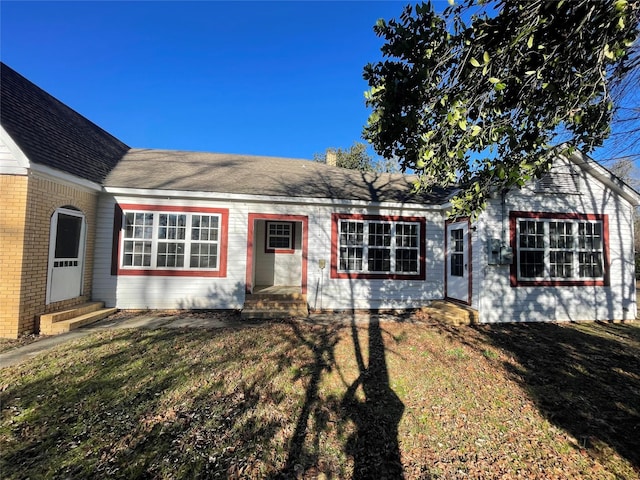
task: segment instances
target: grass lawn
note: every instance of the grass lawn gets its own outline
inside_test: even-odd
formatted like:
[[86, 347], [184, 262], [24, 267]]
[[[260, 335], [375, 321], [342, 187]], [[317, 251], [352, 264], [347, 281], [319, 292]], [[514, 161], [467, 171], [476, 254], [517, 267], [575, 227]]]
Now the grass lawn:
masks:
[[18, 366], [0, 370], [0, 474], [4, 479], [83, 478], [332, 478], [491, 479], [531, 478], [638, 479], [640, 470], [640, 324], [539, 324], [462, 327], [430, 326], [419, 321], [315, 325], [291, 321], [244, 329], [196, 330], [125, 330], [100, 332], [69, 343]]

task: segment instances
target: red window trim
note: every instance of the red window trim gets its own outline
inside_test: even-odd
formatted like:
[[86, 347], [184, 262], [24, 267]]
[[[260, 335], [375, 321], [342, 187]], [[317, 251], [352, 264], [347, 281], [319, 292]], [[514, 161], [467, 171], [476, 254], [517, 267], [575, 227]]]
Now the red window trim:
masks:
[[[265, 224], [265, 244], [264, 251], [265, 253], [284, 254], [295, 254], [295, 222], [283, 221], [266, 221]], [[273, 248], [269, 248], [268, 242], [269, 240], [269, 223], [285, 224], [289, 224], [291, 229], [291, 249]]]
[[[228, 209], [213, 208], [207, 207], [169, 206], [138, 204], [116, 204], [114, 210], [114, 228], [112, 254], [111, 274], [121, 276], [167, 276], [190, 277], [226, 277], [227, 271]], [[121, 268], [120, 259], [120, 247], [122, 243], [122, 223], [124, 211], [141, 211], [219, 214], [221, 218], [221, 232], [219, 246], [219, 269], [214, 271], [199, 270], [157, 269], [128, 269]]]
[[[545, 212], [536, 212], [510, 211], [510, 241], [513, 253], [513, 261], [510, 271], [510, 283], [512, 287], [541, 286], [610, 286], [609, 239], [608, 214], [557, 213]], [[568, 220], [601, 221], [603, 228], [603, 257], [604, 278], [595, 280], [518, 280], [517, 264], [518, 252], [518, 245], [516, 235], [516, 223], [518, 218], [537, 219]]]
[[[392, 216], [370, 215], [354, 214], [332, 213], [331, 238], [331, 255], [330, 278], [339, 279], [376, 279], [399, 280], [424, 280], [426, 276], [425, 268], [426, 264], [426, 221], [424, 217], [404, 216]], [[417, 274], [407, 274], [391, 273], [387, 274], [375, 273], [339, 272], [338, 267], [339, 234], [338, 230], [339, 220], [351, 220], [397, 222], [419, 223], [420, 227], [419, 250], [419, 257], [418, 264], [421, 271]]]

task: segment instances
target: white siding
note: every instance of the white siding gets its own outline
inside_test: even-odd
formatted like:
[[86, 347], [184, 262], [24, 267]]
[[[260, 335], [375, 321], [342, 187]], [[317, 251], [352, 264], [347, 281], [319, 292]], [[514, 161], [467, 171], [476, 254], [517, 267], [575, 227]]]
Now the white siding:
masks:
[[[99, 202], [99, 222], [97, 230], [94, 277], [94, 299], [104, 301], [107, 305], [125, 309], [162, 309], [185, 308], [236, 309], [243, 307], [246, 278], [248, 213], [288, 215], [300, 215], [308, 217], [308, 231], [307, 296], [311, 309], [335, 309], [404, 308], [419, 307], [432, 299], [443, 298], [444, 218], [441, 213], [419, 209], [383, 209], [345, 208], [337, 210], [329, 206], [286, 204], [251, 203], [236, 201], [225, 202], [208, 200], [160, 199], [103, 195]], [[111, 275], [114, 209], [116, 199], [121, 204], [129, 203], [159, 205], [176, 205], [221, 208], [229, 208], [227, 274], [225, 278], [207, 277], [182, 277]], [[400, 216], [424, 216], [426, 220], [426, 281], [404, 280], [330, 279], [331, 242], [331, 214], [337, 211], [341, 213], [351, 213]], [[326, 260], [326, 268], [320, 270], [320, 260]], [[256, 251], [263, 251], [263, 245], [256, 245]]]
[[29, 166], [29, 161], [5, 130], [0, 126], [0, 174], [17, 175], [25, 175]]
[[[425, 305], [430, 300], [444, 298], [444, 217], [440, 213], [408, 209], [401, 210], [379, 209], [335, 209], [323, 207], [317, 209], [317, 214], [310, 218], [309, 255], [309, 284], [308, 299], [311, 309], [396, 309], [413, 308]], [[330, 279], [331, 213], [365, 214], [387, 216], [424, 216], [426, 221], [425, 231], [426, 249], [426, 280], [408, 280]], [[319, 264], [320, 259], [326, 260], [326, 268], [320, 271]]]
[[[479, 283], [478, 308], [482, 322], [530, 321], [626, 320], [635, 318], [636, 312], [632, 223], [632, 205], [583, 171], [577, 168], [579, 174], [580, 194], [566, 194], [540, 193], [531, 188], [510, 192], [506, 195], [504, 209], [500, 198], [491, 201], [481, 217], [479, 232], [480, 251], [474, 249], [475, 260], [480, 263], [475, 270], [478, 275], [474, 277]], [[504, 238], [509, 245], [509, 211], [596, 214], [608, 214], [608, 237], [610, 286], [569, 286], [511, 287], [510, 282], [510, 267], [503, 265], [487, 265], [487, 243], [490, 238]], [[503, 217], [505, 230], [503, 236]]]
[[225, 278], [209, 277], [198, 277], [111, 275], [112, 249], [115, 199], [108, 195], [103, 195], [99, 202], [99, 219], [96, 242], [93, 295], [95, 300], [104, 301], [106, 305], [124, 309], [241, 309], [244, 299], [246, 256], [246, 224], [247, 220], [246, 205], [236, 205], [232, 208], [219, 202], [201, 201], [171, 201], [164, 199], [146, 199], [118, 197], [118, 203], [127, 203], [159, 205], [175, 205], [217, 208], [229, 208], [227, 264], [227, 274]]

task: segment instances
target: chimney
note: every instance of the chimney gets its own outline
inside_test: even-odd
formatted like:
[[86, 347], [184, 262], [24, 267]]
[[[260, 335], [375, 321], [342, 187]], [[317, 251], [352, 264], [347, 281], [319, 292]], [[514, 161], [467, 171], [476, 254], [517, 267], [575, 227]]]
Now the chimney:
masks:
[[330, 166], [337, 166], [337, 155], [335, 151], [333, 150], [327, 150], [326, 155], [326, 164]]

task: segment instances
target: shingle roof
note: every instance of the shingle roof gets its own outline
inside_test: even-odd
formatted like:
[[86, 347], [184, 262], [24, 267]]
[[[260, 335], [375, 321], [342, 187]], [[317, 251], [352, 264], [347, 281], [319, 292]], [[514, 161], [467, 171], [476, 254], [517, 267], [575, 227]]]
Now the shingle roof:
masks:
[[26, 155], [33, 162], [66, 172], [91, 181], [100, 183], [120, 160], [129, 147], [119, 140], [26, 79], [5, 64], [0, 62], [0, 123]]
[[439, 205], [447, 201], [453, 193], [454, 189], [437, 189], [430, 193], [413, 194], [413, 177], [399, 174], [367, 173], [345, 169], [307, 160], [241, 155], [146, 149], [131, 149], [107, 177], [103, 185], [109, 187], [214, 192], [237, 194], [357, 200], [379, 202], [421, 203]]
[[371, 202], [425, 203], [431, 205], [439, 205], [451, 198], [452, 189], [437, 189], [430, 193], [413, 194], [413, 177], [397, 174], [362, 173], [306, 160], [270, 157], [131, 148], [26, 79], [0, 61], [0, 119], [2, 125], [31, 161], [110, 187], [227, 193], [236, 194], [356, 200]]

